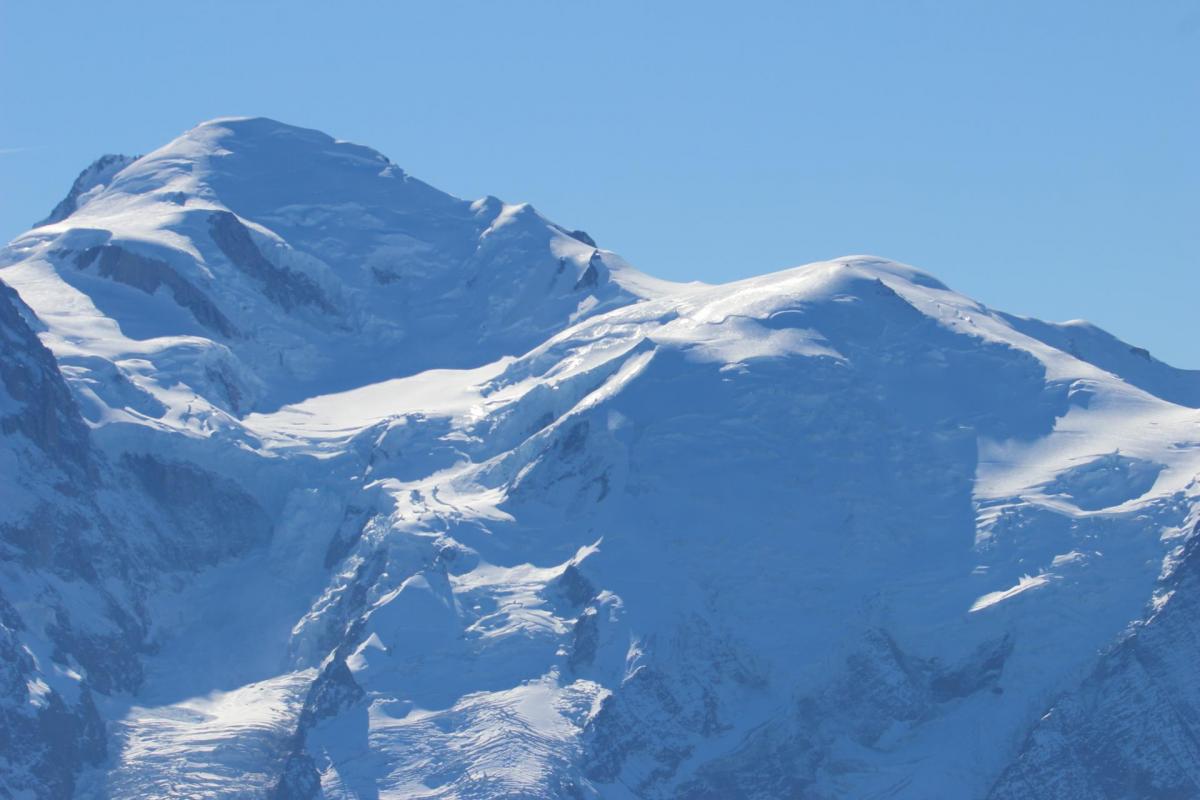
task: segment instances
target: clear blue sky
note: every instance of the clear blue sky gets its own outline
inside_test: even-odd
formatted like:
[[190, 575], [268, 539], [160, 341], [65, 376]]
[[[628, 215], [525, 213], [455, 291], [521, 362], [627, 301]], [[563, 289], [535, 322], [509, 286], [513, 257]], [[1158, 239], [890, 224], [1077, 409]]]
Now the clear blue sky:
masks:
[[417, 176], [459, 196], [528, 200], [560, 224], [581, 228], [646, 271], [668, 278], [723, 281], [841, 254], [872, 253], [916, 264], [990, 306], [1049, 319], [1086, 318], [1180, 366], [1200, 367], [1200, 7], [1194, 0], [1058, 2], [693, 2], [522, 0], [503, 2], [0, 2], [0, 238], [10, 239], [55, 205], [80, 169], [103, 152], [145, 152], [207, 117], [263, 114], [373, 146]]

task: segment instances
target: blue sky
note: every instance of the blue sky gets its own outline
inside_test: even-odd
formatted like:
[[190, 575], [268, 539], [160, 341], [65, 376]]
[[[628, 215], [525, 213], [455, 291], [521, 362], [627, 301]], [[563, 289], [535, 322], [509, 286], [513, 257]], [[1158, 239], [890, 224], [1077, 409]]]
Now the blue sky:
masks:
[[560, 224], [582, 228], [647, 272], [674, 279], [728, 280], [842, 254], [872, 253], [915, 264], [991, 306], [1054, 320], [1084, 317], [1178, 365], [1200, 368], [1197, 325], [1200, 279], [1200, 6], [1191, 0], [1063, 2], [593, 2], [514, 0], [507, 2], [26, 2], [0, 1], [0, 238], [9, 239], [51, 209], [83, 166], [103, 152], [145, 152], [203, 119], [229, 114], [270, 116], [373, 146], [417, 176], [459, 196], [527, 200]]

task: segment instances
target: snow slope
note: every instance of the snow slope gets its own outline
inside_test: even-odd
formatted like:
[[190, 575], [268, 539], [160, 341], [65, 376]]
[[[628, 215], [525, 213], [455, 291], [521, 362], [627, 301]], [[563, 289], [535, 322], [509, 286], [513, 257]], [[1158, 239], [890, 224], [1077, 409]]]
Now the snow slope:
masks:
[[[71, 741], [91, 743], [51, 781], [39, 781], [37, 755], [10, 756], [6, 788], [42, 797], [665, 798], [1187, 797], [1200, 795], [1187, 647], [1197, 636], [1194, 540], [1200, 460], [1200, 382], [1091, 327], [1012, 318], [959, 295], [922, 271], [874, 257], [847, 257], [719, 286], [657, 282], [522, 206], [455, 200], [411, 178], [374, 151], [265, 119], [211, 121], [73, 194], [74, 211], [17, 239], [0, 256], [0, 278], [22, 295], [9, 318], [53, 390], [41, 406], [62, 410], [98, 478], [70, 481], [95, 520], [123, 512], [137, 523], [114, 527], [113, 573], [102, 584], [139, 599], [121, 650], [41, 645], [38, 676], [69, 669], [89, 699]], [[15, 643], [49, 637], [45, 606], [80, 630], [112, 624], [86, 597], [24, 590], [4, 628]], [[30, 541], [3, 527], [7, 576], [85, 586], [99, 579], [32, 559]], [[27, 665], [4, 685], [4, 701], [20, 709], [45, 696]], [[21, 499], [59, 490], [50, 466], [22, 467]], [[0, 454], [21, 459], [31, 434], [11, 424]], [[137, 665], [124, 681], [104, 681], [108, 657]], [[23, 727], [0, 715], [0, 736]]]

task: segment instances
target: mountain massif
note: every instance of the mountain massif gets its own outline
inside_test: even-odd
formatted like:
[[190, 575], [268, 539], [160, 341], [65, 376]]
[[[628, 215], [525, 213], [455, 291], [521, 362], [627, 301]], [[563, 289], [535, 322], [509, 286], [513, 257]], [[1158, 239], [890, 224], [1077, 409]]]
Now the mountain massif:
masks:
[[211, 120], [143, 157], [105, 156], [89, 167], [46, 219], [0, 252], [0, 796], [40, 798], [196, 797], [683, 800], [909, 798], [1073, 800], [1200, 797], [1200, 484], [1200, 373], [1176, 369], [1086, 323], [1051, 324], [990, 310], [914, 268], [874, 257], [846, 257], [718, 286], [651, 279], [582, 233], [553, 224], [528, 205], [454, 198], [410, 176], [376, 151], [265, 118]]

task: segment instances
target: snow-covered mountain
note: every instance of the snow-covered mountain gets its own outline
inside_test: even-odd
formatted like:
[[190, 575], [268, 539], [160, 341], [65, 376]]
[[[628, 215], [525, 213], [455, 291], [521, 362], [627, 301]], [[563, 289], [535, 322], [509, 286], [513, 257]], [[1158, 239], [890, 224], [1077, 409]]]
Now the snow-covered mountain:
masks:
[[87, 169], [47, 220], [0, 251], [0, 471], [0, 794], [37, 797], [524, 798], [1103, 798], [1200, 796], [1200, 695], [1190, 679], [1200, 648], [1197, 528], [1200, 523], [1200, 373], [1177, 370], [1085, 323], [1055, 325], [994, 312], [908, 266], [866, 256], [837, 259], [720, 286], [659, 282], [525, 205], [454, 199], [409, 176], [377, 152], [262, 118], [209, 121], [145, 157], [108, 156]]

